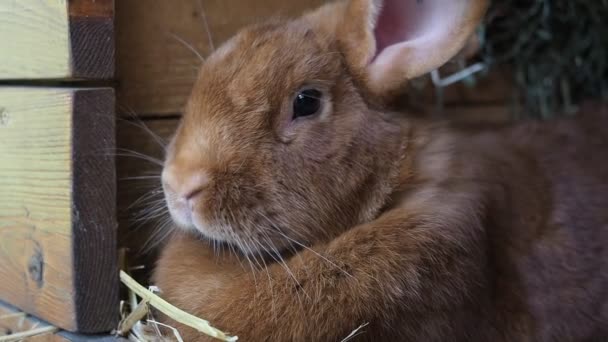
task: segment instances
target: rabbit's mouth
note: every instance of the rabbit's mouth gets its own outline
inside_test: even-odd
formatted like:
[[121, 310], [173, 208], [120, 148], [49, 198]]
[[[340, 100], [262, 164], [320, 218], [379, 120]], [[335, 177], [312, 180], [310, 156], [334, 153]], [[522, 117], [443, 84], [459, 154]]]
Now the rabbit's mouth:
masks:
[[167, 199], [167, 205], [172, 218], [176, 225], [180, 228], [189, 231], [196, 232], [205, 238], [211, 241], [225, 243], [230, 243], [232, 239], [231, 229], [224, 225], [208, 222], [191, 204], [184, 201]]
[[[193, 215], [192, 224], [184, 228], [194, 231], [199, 235], [201, 239], [208, 241], [215, 248], [220, 249], [225, 249], [244, 256], [250, 257], [254, 260], [258, 260], [264, 264], [269, 264], [289, 257], [297, 253], [306, 246], [302, 244], [285, 244], [286, 239], [282, 238], [278, 240], [269, 238], [269, 232], [259, 233], [244, 233], [248, 227], [237, 227], [224, 223], [207, 224], [200, 220], [196, 219], [197, 215]], [[258, 238], [262, 236], [267, 238]]]
[[196, 219], [194, 219], [190, 228], [202, 237], [220, 248], [228, 248], [235, 252], [270, 262], [275, 261], [298, 252], [302, 248], [304, 248], [304, 244], [294, 244], [289, 242], [286, 237], [275, 235], [271, 236], [272, 232], [262, 227], [255, 227], [235, 225], [226, 223], [216, 222], [212, 224], [208, 224]]
[[275, 260], [280, 256], [290, 255], [301, 249], [304, 243], [288, 236], [269, 218], [274, 216], [273, 212], [266, 211], [259, 207], [237, 210], [239, 211], [227, 211], [226, 208], [217, 207], [207, 201], [203, 201], [194, 206], [185, 201], [181, 201], [170, 196], [166, 196], [167, 206], [174, 222], [179, 228], [196, 234], [219, 248], [228, 248], [248, 256], [260, 257], [264, 260]]

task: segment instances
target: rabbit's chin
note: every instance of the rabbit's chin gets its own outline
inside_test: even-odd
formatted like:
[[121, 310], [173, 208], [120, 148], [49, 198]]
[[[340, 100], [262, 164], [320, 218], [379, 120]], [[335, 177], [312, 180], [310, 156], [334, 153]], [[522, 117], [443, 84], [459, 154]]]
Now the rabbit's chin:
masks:
[[227, 227], [223, 227], [220, 225], [209, 222], [190, 210], [183, 208], [171, 207], [170, 205], [169, 209], [172, 219], [179, 229], [190, 232], [196, 233], [207, 239], [219, 242], [231, 243], [232, 238], [226, 232], [230, 231]]
[[198, 214], [178, 205], [176, 206], [169, 206], [169, 211], [174, 222], [178, 229], [192, 233], [207, 241], [213, 242], [213, 245], [219, 248], [222, 246], [231, 246], [230, 250], [238, 250], [245, 255], [257, 255], [266, 254], [266, 250], [278, 251], [280, 246], [263, 246], [266, 248], [257, 248], [259, 244], [252, 243], [248, 239], [246, 240], [238, 235], [235, 231], [234, 227], [218, 222], [211, 222], [205, 219]]

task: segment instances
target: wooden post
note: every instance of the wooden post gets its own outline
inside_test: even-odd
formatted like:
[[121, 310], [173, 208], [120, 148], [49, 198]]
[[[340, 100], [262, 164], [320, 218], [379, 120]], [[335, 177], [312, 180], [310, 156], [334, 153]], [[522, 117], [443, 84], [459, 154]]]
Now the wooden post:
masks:
[[19, 336], [28, 336], [22, 341], [33, 342], [126, 342], [127, 340], [118, 336], [106, 335], [86, 335], [76, 334], [60, 330], [53, 326], [0, 301], [0, 337], [8, 338], [9, 337], [15, 338]]
[[111, 89], [4, 88], [0, 88], [0, 160], [0, 292], [0, 298], [38, 317], [67, 330], [83, 332], [102, 332], [114, 329], [118, 318], [118, 295], [115, 203], [114, 144], [114, 95]]
[[114, 157], [115, 141], [115, 99], [113, 89], [107, 88], [114, 75], [114, 0], [1, 0], [0, 5], [0, 299], [59, 328], [80, 333], [108, 333], [118, 325], [119, 290], [116, 239], [116, 189]]

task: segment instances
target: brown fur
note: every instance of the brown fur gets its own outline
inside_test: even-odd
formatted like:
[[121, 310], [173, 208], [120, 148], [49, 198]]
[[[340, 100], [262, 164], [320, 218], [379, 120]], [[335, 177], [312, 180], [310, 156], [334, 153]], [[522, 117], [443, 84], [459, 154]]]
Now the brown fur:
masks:
[[[361, 324], [370, 323], [355, 340], [407, 341], [593, 341], [608, 338], [608, 251], [608, 165], [606, 161], [608, 112], [594, 107], [588, 116], [549, 123], [528, 122], [486, 131], [462, 130], [445, 123], [430, 123], [386, 111], [385, 102], [394, 88], [379, 93], [346, 42], [354, 37], [336, 28], [343, 12], [368, 2], [355, 0], [330, 5], [294, 21], [277, 21], [244, 30], [208, 59], [202, 69], [183, 120], [169, 148], [164, 176], [168, 205], [177, 211], [179, 194], [191, 178], [202, 184], [193, 206], [193, 223], [172, 237], [159, 260], [154, 280], [170, 302], [247, 341], [340, 341]], [[324, 90], [328, 114], [297, 124], [290, 123], [290, 98], [305, 84]], [[168, 320], [179, 328], [186, 341], [205, 341], [206, 337]], [[234, 251], [215, 255], [205, 240], [217, 240]], [[462, 34], [468, 36], [475, 23], [468, 23]], [[475, 4], [476, 18], [484, 1]], [[459, 36], [460, 46], [467, 40]]]

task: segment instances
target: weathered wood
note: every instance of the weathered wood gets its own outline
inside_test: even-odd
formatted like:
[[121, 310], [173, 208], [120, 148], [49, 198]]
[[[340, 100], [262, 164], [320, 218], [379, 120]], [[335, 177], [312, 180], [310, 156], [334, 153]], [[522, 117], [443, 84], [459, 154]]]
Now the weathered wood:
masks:
[[[9, 336], [16, 333], [21, 333], [40, 328], [52, 327], [51, 325], [25, 313], [5, 303], [0, 302], [0, 337], [5, 336]], [[117, 342], [126, 340], [109, 334], [103, 335], [80, 335], [60, 330], [52, 333], [46, 333], [36, 336], [26, 338], [27, 342]]]
[[114, 31], [114, 0], [70, 0], [69, 3], [71, 56], [72, 78], [103, 79], [109, 79], [114, 77], [115, 60]]
[[121, 0], [116, 3], [116, 26], [119, 33], [117, 37], [117, 74], [119, 79], [118, 104], [130, 107], [140, 115], [156, 115], [180, 113], [191, 90], [200, 62], [199, 58], [179, 41], [180, 39], [189, 44], [204, 57], [212, 51], [205, 28], [201, 3], [215, 47], [230, 37], [245, 25], [263, 20], [276, 15], [295, 16], [326, 1], [322, 0], [299, 1], [293, 0], [183, 0], [177, 1], [155, 0]]
[[0, 87], [0, 210], [0, 298], [21, 309], [66, 330], [88, 333], [105, 332], [115, 328], [117, 321], [119, 283], [117, 278], [114, 161], [111, 152], [114, 148], [114, 97], [112, 89], [60, 89]]
[[69, 13], [71, 17], [83, 17], [106, 18], [112, 18], [114, 14], [114, 0], [69, 0]]
[[113, 78], [114, 71], [113, 0], [2, 0], [0, 4], [0, 73], [0, 79], [107, 79]]
[[116, 177], [114, 159], [109, 152], [115, 148], [114, 91], [110, 89], [103, 90], [80, 90], [73, 93], [72, 136], [72, 234], [73, 268], [77, 331], [85, 333], [107, 331], [115, 326], [118, 303], [117, 254], [116, 239]]

